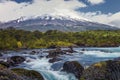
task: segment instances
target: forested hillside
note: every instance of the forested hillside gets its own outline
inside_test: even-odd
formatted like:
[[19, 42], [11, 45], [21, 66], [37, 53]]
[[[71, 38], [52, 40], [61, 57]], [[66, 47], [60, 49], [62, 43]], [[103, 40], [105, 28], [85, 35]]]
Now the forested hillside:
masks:
[[103, 31], [99, 30], [93, 31], [74, 32], [63, 32], [55, 30], [51, 30], [44, 32], [35, 31], [33, 32], [21, 30], [16, 30], [13, 28], [9, 28], [4, 30], [2, 28], [0, 31], [0, 48], [1, 50], [8, 49], [26, 48], [44, 48], [60, 46], [61, 47], [73, 46], [88, 47], [107, 47], [116, 46], [120, 46], [120, 30], [110, 31]]

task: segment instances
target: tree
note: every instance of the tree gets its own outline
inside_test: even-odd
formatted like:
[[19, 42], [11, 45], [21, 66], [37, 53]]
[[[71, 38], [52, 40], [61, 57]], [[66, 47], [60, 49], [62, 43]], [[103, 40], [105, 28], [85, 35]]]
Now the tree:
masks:
[[22, 48], [22, 45], [21, 41], [18, 41], [17, 44], [18, 48]]

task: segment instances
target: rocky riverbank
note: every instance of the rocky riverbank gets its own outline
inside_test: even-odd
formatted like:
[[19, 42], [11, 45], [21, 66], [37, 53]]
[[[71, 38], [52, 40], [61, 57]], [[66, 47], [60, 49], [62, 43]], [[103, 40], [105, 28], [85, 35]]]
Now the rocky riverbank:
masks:
[[[62, 80], [82, 80], [118, 80], [120, 79], [119, 74], [120, 76], [120, 58], [116, 58], [112, 60], [107, 60], [103, 61], [95, 62], [94, 63], [89, 65], [89, 67], [85, 68], [83, 65], [82, 61], [80, 62], [76, 59], [78, 56], [78, 59], [82, 59], [82, 58], [86, 53], [86, 51], [82, 49], [79, 51], [75, 50], [71, 48], [67, 49], [55, 48], [57, 49], [47, 50], [34, 50], [19, 52], [15, 52], [15, 54], [13, 54], [14, 52], [3, 54], [0, 57], [0, 80], [14, 80], [12, 79], [19, 80]], [[76, 79], [73, 77], [74, 78], [67, 77], [67, 79], [64, 75], [65, 78], [61, 77], [61, 73], [62, 75], [65, 71], [66, 75], [73, 74], [76, 78]], [[103, 54], [111, 55], [114, 53], [109, 53], [110, 52], [106, 53]], [[61, 71], [58, 73], [57, 74], [56, 71], [57, 70]], [[50, 78], [50, 76], [55, 76], [52, 78]], [[83, 59], [87, 57], [89, 56], [85, 56]], [[58, 79], [55, 77], [58, 76]], [[68, 59], [66, 58], [67, 56], [68, 58]], [[46, 60], [45, 61], [45, 62], [42, 61]], [[90, 59], [85, 59], [88, 60]], [[102, 51], [101, 53], [103, 53]], [[96, 54], [98, 54], [97, 52]], [[17, 54], [18, 53], [20, 54]], [[26, 68], [27, 67], [29, 68]]]

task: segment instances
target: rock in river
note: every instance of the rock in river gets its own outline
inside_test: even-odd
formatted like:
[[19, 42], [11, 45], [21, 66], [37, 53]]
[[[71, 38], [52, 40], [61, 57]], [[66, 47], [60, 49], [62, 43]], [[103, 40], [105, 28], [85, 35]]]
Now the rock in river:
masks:
[[80, 62], [74, 61], [68, 61], [64, 63], [63, 66], [63, 71], [65, 71], [69, 73], [73, 73], [79, 80], [82, 74], [84, 69], [79, 63]]
[[60, 55], [67, 54], [59, 48], [54, 49], [56, 50], [52, 50], [48, 51], [49, 54], [45, 57], [49, 58], [52, 58], [56, 57]]
[[111, 61], [105, 61], [96, 63], [92, 65], [88, 68], [85, 70], [84, 69], [83, 75], [82, 75], [80, 80], [119, 80], [120, 78], [120, 61], [113, 61], [109, 60]]
[[63, 59], [57, 58], [56, 57], [51, 59], [50, 58], [49, 62], [52, 63], [62, 60]]
[[8, 62], [0, 61], [0, 65], [1, 65], [5, 67], [9, 68], [10, 66]]
[[29, 70], [20, 68], [9, 69], [6, 64], [6, 62], [0, 62], [0, 80], [44, 80], [43, 76], [38, 72], [33, 70]]
[[17, 66], [15, 65], [20, 64], [25, 61], [25, 58], [21, 56], [13, 56], [9, 58], [8, 57], [7, 62], [12, 66]]
[[17, 74], [23, 78], [23, 80], [44, 80], [43, 76], [38, 72], [33, 70], [29, 70], [18, 68], [14, 68], [16, 69], [12, 69], [13, 72]]

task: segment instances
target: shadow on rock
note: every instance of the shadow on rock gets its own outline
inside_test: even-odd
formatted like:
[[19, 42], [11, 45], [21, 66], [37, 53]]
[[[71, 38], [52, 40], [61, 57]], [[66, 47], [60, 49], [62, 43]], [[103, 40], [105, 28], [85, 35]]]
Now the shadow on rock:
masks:
[[52, 63], [63, 60], [60, 58], [55, 58], [57, 57], [50, 59], [49, 62]]
[[26, 60], [25, 57], [19, 56], [13, 56], [7, 59], [7, 64], [8, 62], [10, 66], [15, 66], [22, 63]]
[[65, 71], [69, 73], [73, 73], [79, 80], [82, 74], [84, 69], [79, 63], [80, 62], [74, 61], [68, 61], [64, 63], [63, 66], [63, 71]]
[[114, 61], [108, 60], [110, 61], [105, 61], [96, 63], [92, 65], [88, 68], [85, 70], [84, 71], [82, 76], [80, 80], [119, 80], [120, 78], [120, 61]]

